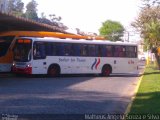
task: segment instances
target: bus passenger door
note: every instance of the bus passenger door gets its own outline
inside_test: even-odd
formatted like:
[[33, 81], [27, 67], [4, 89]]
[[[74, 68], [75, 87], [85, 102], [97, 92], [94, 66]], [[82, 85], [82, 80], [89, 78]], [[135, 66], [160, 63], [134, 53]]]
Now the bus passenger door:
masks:
[[33, 61], [32, 65], [33, 71], [32, 69], [33, 73], [34, 74], [46, 74], [47, 72], [47, 65], [46, 56], [45, 47], [45, 43], [43, 42], [35, 42], [33, 48]]
[[47, 65], [46, 67], [47, 64], [48, 63], [43, 60], [39, 60], [41, 59], [37, 60], [34, 60], [33, 66], [32, 67], [33, 69], [32, 70], [33, 72], [31, 73], [36, 74], [47, 74]]

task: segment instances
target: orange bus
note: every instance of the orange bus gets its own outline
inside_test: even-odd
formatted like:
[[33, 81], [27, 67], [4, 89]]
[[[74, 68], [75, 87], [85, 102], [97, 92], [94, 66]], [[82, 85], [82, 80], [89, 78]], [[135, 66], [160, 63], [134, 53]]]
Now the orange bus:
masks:
[[67, 38], [76, 39], [83, 39], [94, 40], [92, 39], [99, 40], [104, 40], [104, 38], [99, 36], [95, 37], [91, 36], [83, 36], [79, 35], [67, 34], [55, 32], [51, 32], [37, 31], [9, 31], [5, 32], [1, 32], [0, 35], [0, 72], [9, 72], [11, 71], [11, 67], [13, 60], [13, 50], [12, 50], [14, 46], [16, 38], [21, 37], [54, 37], [63, 39]]

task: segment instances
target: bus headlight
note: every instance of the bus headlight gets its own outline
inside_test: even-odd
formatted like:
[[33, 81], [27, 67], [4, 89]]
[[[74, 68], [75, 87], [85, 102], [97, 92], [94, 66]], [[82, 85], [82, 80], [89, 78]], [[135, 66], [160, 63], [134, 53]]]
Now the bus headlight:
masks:
[[30, 62], [28, 65], [27, 63], [27, 67], [31, 67], [31, 66]]
[[15, 63], [13, 62], [12, 66], [15, 66]]

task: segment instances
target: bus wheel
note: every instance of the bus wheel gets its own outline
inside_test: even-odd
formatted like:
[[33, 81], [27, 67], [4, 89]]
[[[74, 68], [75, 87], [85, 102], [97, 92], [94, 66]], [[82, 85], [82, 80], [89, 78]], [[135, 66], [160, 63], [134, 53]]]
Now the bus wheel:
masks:
[[55, 77], [59, 75], [60, 73], [59, 67], [55, 66], [51, 66], [48, 71], [48, 75], [52, 77]]
[[102, 76], [109, 76], [111, 74], [112, 70], [110, 66], [108, 65], [107, 65], [103, 67], [102, 72]]

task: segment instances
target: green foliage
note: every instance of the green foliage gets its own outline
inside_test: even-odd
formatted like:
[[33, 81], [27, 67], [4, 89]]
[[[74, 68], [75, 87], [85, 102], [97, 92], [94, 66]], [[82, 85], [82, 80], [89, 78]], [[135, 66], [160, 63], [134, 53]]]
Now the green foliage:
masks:
[[99, 29], [100, 35], [107, 37], [105, 38], [110, 40], [113, 41], [117, 41], [121, 40], [121, 38], [123, 35], [124, 29], [123, 25], [116, 21], [107, 20], [107, 22], [106, 20], [103, 24], [102, 22], [102, 27]]
[[144, 39], [144, 42], [143, 51], [146, 51], [151, 47], [149, 43], [149, 39]]
[[9, 13], [10, 13], [17, 16], [22, 16], [23, 15], [24, 3], [20, 0], [10, 0], [8, 1], [8, 5]]
[[30, 1], [26, 6], [26, 10], [25, 15], [26, 18], [31, 19], [37, 21], [38, 20], [37, 9], [37, 5], [38, 5], [36, 1], [34, 0]]
[[[145, 7], [143, 7], [138, 17], [132, 25], [133, 26], [139, 30], [140, 31], [142, 35], [141, 35], [144, 39], [145, 44], [145, 48], [150, 48], [150, 49], [154, 48], [158, 48], [160, 45], [160, 4], [158, 0], [143, 0], [145, 4]], [[160, 70], [160, 62], [159, 58], [160, 56], [156, 53], [155, 52], [155, 56]]]
[[160, 31], [159, 33], [160, 29], [160, 23], [157, 21], [152, 21], [154, 20], [150, 21], [151, 22], [147, 23], [144, 24], [145, 28], [144, 33], [145, 31], [144, 37], [149, 39], [149, 42], [148, 43], [152, 46], [156, 46], [157, 48], [160, 44]]
[[[138, 17], [135, 21], [135, 22], [132, 23], [132, 26], [136, 28], [141, 32], [143, 38], [148, 40], [148, 45], [152, 46], [154, 47], [159, 46], [160, 38], [160, 31], [159, 33], [160, 29], [160, 7], [156, 6], [148, 6], [146, 5], [141, 11]], [[146, 0], [149, 1], [154, 1], [152, 0]], [[148, 4], [150, 5], [149, 2]]]

